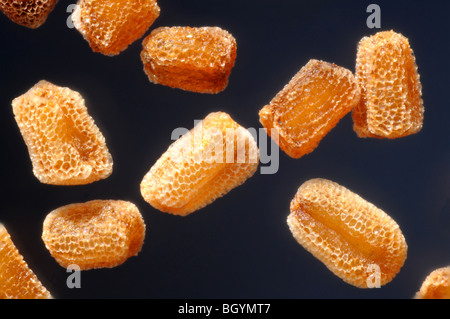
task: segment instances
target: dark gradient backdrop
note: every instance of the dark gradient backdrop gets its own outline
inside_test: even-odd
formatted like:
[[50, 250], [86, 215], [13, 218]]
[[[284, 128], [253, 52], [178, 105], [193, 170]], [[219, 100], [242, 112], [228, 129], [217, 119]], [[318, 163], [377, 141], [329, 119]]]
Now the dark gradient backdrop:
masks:
[[[93, 52], [77, 30], [66, 27], [67, 6], [76, 1], [60, 1], [43, 26], [34, 31], [12, 23], [4, 15], [0, 15], [0, 101], [1, 189], [0, 222], [5, 224], [29, 265], [56, 298], [411, 298], [429, 272], [450, 263], [450, 157], [449, 63], [448, 18], [450, 3], [446, 1], [380, 1], [382, 30], [394, 29], [408, 37], [415, 52], [423, 86], [425, 117], [423, 130], [419, 134], [398, 140], [359, 139], [353, 131], [349, 114], [323, 140], [314, 152], [300, 159], [293, 159], [280, 152], [278, 173], [271, 175], [256, 174], [243, 185], [202, 210], [184, 218], [159, 212], [146, 203], [140, 195], [139, 186], [142, 177], [171, 143], [171, 131], [178, 127], [192, 128], [194, 120], [202, 118], [212, 111], [223, 110], [245, 127], [260, 128], [258, 113], [310, 58], [321, 59], [354, 70], [357, 43], [362, 37], [377, 32], [366, 26], [368, 1], [358, 1], [160, 0], [161, 14], [151, 29], [161, 26], [219, 26], [231, 32], [238, 41], [238, 55], [227, 89], [218, 95], [204, 95], [151, 84], [144, 73], [140, 59], [141, 39], [117, 57], [108, 57]], [[328, 178], [347, 187], [384, 210], [395, 219], [403, 231], [409, 246], [407, 261], [397, 277], [389, 284], [379, 289], [362, 290], [346, 284], [294, 241], [285, 222], [291, 199], [304, 181], [316, 177]], [[85, 98], [89, 111], [104, 134], [114, 160], [114, 172], [108, 179], [84, 186], [62, 187], [41, 184], [33, 175], [28, 153], [12, 114], [11, 101], [42, 79], [79, 91]], [[81, 274], [81, 289], [69, 289], [66, 285], [67, 272], [52, 259], [41, 239], [42, 223], [47, 213], [60, 206], [94, 199], [120, 199], [132, 201], [139, 207], [147, 225], [146, 241], [140, 254], [117, 268], [86, 271]]]

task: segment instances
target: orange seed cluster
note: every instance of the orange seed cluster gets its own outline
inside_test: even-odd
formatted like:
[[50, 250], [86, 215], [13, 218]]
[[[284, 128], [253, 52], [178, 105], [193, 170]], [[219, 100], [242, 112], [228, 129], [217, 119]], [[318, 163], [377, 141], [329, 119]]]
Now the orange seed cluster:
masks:
[[143, 63], [145, 72], [152, 83], [160, 84], [174, 88], [201, 93], [218, 93], [224, 90], [228, 84], [228, 79], [235, 62], [236, 54], [236, 40], [230, 33], [218, 27], [162, 27], [152, 31], [143, 41], [143, 49], [141, 53], [141, 59]]
[[58, 185], [75, 185], [88, 184], [111, 175], [113, 162], [102, 134], [88, 113], [83, 98], [79, 93], [67, 88], [58, 86], [46, 81], [40, 81], [26, 93], [12, 101], [14, 116], [28, 149], [33, 167], [33, 173], [42, 183]]
[[[420, 132], [423, 124], [422, 88], [414, 54], [406, 37], [393, 31], [384, 31], [362, 39], [358, 46], [355, 77], [348, 69], [312, 58], [259, 113], [260, 121], [269, 135], [276, 133], [277, 142], [282, 150], [293, 159], [311, 153], [345, 115], [352, 111], [354, 130], [359, 137], [399, 138]], [[360, 288], [370, 288], [374, 277], [379, 285], [386, 285], [397, 275], [406, 260], [408, 247], [398, 224], [383, 211], [343, 186], [325, 179], [312, 179], [301, 185], [291, 203], [287, 223], [295, 240], [345, 282]], [[259, 159], [258, 149], [253, 136], [223, 111], [208, 114], [203, 121], [172, 144], [150, 169], [141, 181], [140, 188], [144, 200], [160, 211], [185, 216], [210, 204], [243, 183], [255, 173]], [[14, 116], [29, 152], [34, 174], [42, 183], [57, 185], [82, 185], [106, 178], [111, 174], [113, 162], [102, 134], [88, 113], [83, 98], [78, 92], [41, 80], [26, 93], [12, 101]], [[145, 238], [146, 225], [138, 209], [132, 202], [114, 200], [94, 200], [61, 207], [47, 214], [43, 226], [42, 239], [49, 252], [63, 268], [76, 265], [82, 270], [118, 266], [140, 252]], [[218, 27], [160, 27], [149, 34], [142, 42], [141, 60], [150, 82], [193, 92], [216, 94], [225, 89], [236, 58], [236, 40], [230, 33]], [[118, 55], [145, 33], [159, 16], [160, 10], [156, 0], [79, 0], [72, 15], [74, 25], [89, 44], [92, 50], [109, 56]], [[5, 227], [0, 223], [0, 298], [51, 298], [50, 294], [29, 268], [13, 243]], [[58, 0], [0, 0], [0, 10], [15, 23], [34, 29], [42, 25]], [[425, 280], [415, 297], [419, 299], [450, 299], [450, 266], [433, 271]]]
[[83, 36], [88, 42], [92, 50], [110, 56], [117, 55], [123, 51], [131, 44], [143, 36], [153, 23], [159, 17], [160, 9], [156, 0], [79, 0], [75, 9], [72, 15], [72, 19], [75, 27]]
[[0, 0], [0, 9], [9, 19], [18, 24], [32, 29], [36, 29], [46, 22], [48, 16], [55, 6], [59, 0]]
[[42, 238], [48, 251], [62, 267], [66, 268], [71, 265], [77, 265], [82, 271], [96, 268], [114, 267], [123, 263], [129, 258], [136, 255], [140, 252], [145, 236], [145, 225], [142, 217], [137, 207], [132, 203], [126, 201], [112, 200], [95, 200], [84, 203], [71, 204], [59, 208], [48, 214], [44, 220]]
[[402, 35], [393, 31], [382, 31], [370, 37], [363, 37], [358, 46], [356, 66], [356, 76], [362, 91], [361, 102], [352, 112], [355, 133], [360, 137], [393, 138], [399, 138], [419, 132], [422, 127], [424, 109], [422, 98], [422, 89], [415, 58], [413, 51], [410, 47], [408, 39]]
[[313, 59], [309, 61], [271, 101], [269, 105], [265, 106], [259, 111], [260, 121], [270, 136], [275, 128], [278, 132], [278, 144], [283, 151], [293, 158], [298, 158], [313, 151], [324, 137], [340, 120], [356, 106], [360, 99], [360, 90], [351, 71], [337, 65]]
[[3, 224], [0, 224], [0, 299], [50, 299], [52, 297], [48, 290], [44, 287], [33, 272], [28, 266], [14, 244], [8, 232]]
[[216, 112], [210, 114], [190, 131], [173, 143], [165, 153], [161, 156], [144, 177], [141, 183], [141, 193], [144, 199], [154, 207], [161, 211], [184, 216], [204, 207], [243, 183], [255, 173], [258, 165], [259, 157], [257, 145], [252, 135], [245, 129], [238, 124], [227, 114], [223, 112]]
[[406, 260], [407, 250], [407, 245], [400, 229], [396, 222], [384, 212], [351, 191], [333, 182], [323, 179], [312, 179], [301, 185], [291, 203], [290, 212], [287, 222], [296, 241], [323, 263], [336, 275], [351, 285], [361, 288], [367, 288], [384, 285], [392, 280], [400, 270]]
[[450, 267], [445, 267], [434, 270], [430, 273], [426, 278], [422, 284], [421, 288], [417, 293], [415, 297], [417, 299], [450, 299]]

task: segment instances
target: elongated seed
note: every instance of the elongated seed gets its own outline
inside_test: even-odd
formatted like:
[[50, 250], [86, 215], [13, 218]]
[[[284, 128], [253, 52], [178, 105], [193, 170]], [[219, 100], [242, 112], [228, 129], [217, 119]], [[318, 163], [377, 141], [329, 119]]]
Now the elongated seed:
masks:
[[318, 146], [320, 142], [337, 124], [340, 120], [356, 106], [360, 98], [360, 89], [351, 71], [331, 63], [312, 59], [306, 64], [272, 100], [269, 104], [263, 107], [259, 113], [260, 121], [270, 136], [273, 129], [277, 129], [279, 136], [279, 146], [289, 157], [299, 158], [306, 154], [310, 153]]
[[414, 54], [406, 37], [393, 31], [381, 31], [372, 36], [362, 38], [358, 45], [356, 64], [356, 77], [361, 89], [361, 102], [353, 109], [352, 116], [354, 123], [354, 130], [359, 137], [390, 138], [388, 139], [398, 138], [417, 133], [422, 129], [424, 109], [422, 98], [422, 88]]
[[190, 131], [173, 143], [165, 153], [161, 156], [144, 177], [141, 183], [141, 193], [144, 199], [154, 207], [161, 211], [184, 216], [204, 207], [243, 183], [254, 174], [257, 168], [259, 156], [256, 143], [252, 135], [248, 131], [232, 120], [230, 116], [223, 112], [216, 112], [210, 114]]
[[300, 244], [328, 267], [335, 274], [349, 284], [362, 288], [370, 288], [384, 285], [392, 280], [400, 270], [405, 261], [407, 253], [407, 244], [399, 227], [393, 219], [380, 209], [349, 190], [333, 182], [323, 179], [312, 179], [301, 185], [292, 201], [287, 222], [294, 237]]
[[145, 72], [149, 79], [153, 83], [195, 92], [215, 94], [224, 90], [228, 84], [228, 79], [235, 62], [237, 46], [235, 38], [228, 32], [218, 27], [189, 27], [177, 26], [175, 27], [161, 27], [154, 30], [144, 39], [141, 57]]
[[138, 209], [133, 203], [117, 200], [94, 200], [84, 203], [71, 204], [59, 208], [48, 214], [44, 220], [42, 238], [48, 251], [62, 267], [66, 268], [71, 265], [76, 264], [82, 271], [96, 268], [115, 267], [123, 263], [129, 258], [136, 255], [140, 252], [145, 236], [145, 226], [144, 221]]

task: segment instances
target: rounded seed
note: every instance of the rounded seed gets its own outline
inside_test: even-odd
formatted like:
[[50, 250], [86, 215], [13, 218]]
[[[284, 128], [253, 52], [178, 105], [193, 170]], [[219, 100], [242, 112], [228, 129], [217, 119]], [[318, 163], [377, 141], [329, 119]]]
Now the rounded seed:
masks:
[[144, 242], [146, 226], [138, 209], [134, 204], [126, 201], [112, 200], [95, 200], [84, 203], [71, 204], [59, 208], [48, 214], [44, 220], [42, 238], [48, 251], [62, 267], [66, 268], [71, 265], [75, 264], [82, 270], [98, 268], [113, 267], [120, 265], [130, 257], [135, 256], [139, 253]]
[[442, 267], [444, 268], [439, 268], [431, 272], [426, 278], [422, 284], [421, 288], [416, 294], [415, 299], [450, 299], [450, 267]]

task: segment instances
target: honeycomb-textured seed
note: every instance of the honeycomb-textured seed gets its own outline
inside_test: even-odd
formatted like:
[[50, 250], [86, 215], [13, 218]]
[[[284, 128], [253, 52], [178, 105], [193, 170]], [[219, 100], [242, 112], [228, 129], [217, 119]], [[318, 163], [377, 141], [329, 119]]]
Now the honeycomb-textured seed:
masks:
[[112, 172], [113, 161], [106, 145], [104, 137], [88, 113], [83, 98], [79, 93], [67, 88], [58, 86], [43, 80], [38, 83], [25, 94], [13, 100], [12, 104], [14, 116], [27, 147], [32, 162], [34, 175], [43, 183], [57, 185], [75, 185], [88, 184], [101, 179], [107, 178]]
[[18, 24], [32, 29], [36, 29], [46, 22], [48, 16], [55, 6], [59, 0], [0, 0], [0, 9], [9, 19]]
[[414, 54], [406, 37], [393, 31], [381, 31], [372, 36], [362, 38], [358, 45], [356, 65], [356, 77], [361, 88], [361, 101], [358, 106], [353, 109], [352, 116], [354, 123], [354, 130], [358, 136], [363, 138], [368, 137], [394, 139], [417, 133], [422, 129], [424, 110], [422, 96], [422, 88]]
[[444, 267], [435, 270], [430, 273], [426, 278], [422, 284], [421, 288], [416, 294], [415, 299], [450, 299], [450, 267]]
[[270, 136], [273, 129], [278, 130], [278, 143], [281, 149], [292, 158], [298, 158], [313, 151], [324, 137], [336, 126], [338, 122], [358, 104], [360, 99], [360, 89], [351, 71], [334, 64], [312, 59], [305, 65], [273, 99], [270, 103], [262, 108], [259, 113], [260, 121]]
[[138, 254], [141, 250], [144, 241], [146, 225], [137, 207], [131, 202], [116, 200], [94, 200], [84, 203], [71, 204], [59, 208], [48, 214], [44, 220], [42, 238], [48, 251], [62, 267], [66, 268], [71, 265], [76, 265], [82, 270], [86, 270], [98, 268], [111, 268], [122, 264], [129, 258]]
[[42, 284], [26, 263], [11, 239], [10, 235], [4, 225], [0, 223], [0, 299], [51, 299], [52, 297], [50, 293]]
[[144, 199], [155, 208], [161, 211], [183, 216], [187, 215], [209, 204], [243, 183], [255, 173], [259, 160], [259, 152], [255, 141], [250, 132], [238, 124], [227, 114], [223, 112], [216, 112], [210, 114], [190, 131], [173, 143], [165, 153], [161, 156], [144, 177], [141, 183], [141, 193]]
[[398, 273], [406, 260], [407, 252], [407, 245], [403, 235], [397, 223], [384, 212], [351, 191], [333, 182], [323, 179], [312, 179], [301, 185], [290, 206], [290, 213], [287, 220], [290, 230], [297, 242], [318, 259], [331, 271], [346, 282], [360, 288], [367, 288], [380, 287], [390, 282]]
[[143, 63], [145, 72], [152, 83], [159, 84], [192, 92], [216, 94], [227, 88], [229, 76], [234, 65], [236, 57], [236, 40], [230, 33], [218, 27], [161, 27], [154, 30], [143, 40], [143, 49], [141, 53], [141, 59]]
[[123, 51], [131, 44], [142, 37], [159, 16], [160, 10], [156, 0], [79, 0], [72, 16], [73, 23], [75, 27], [83, 36], [90, 46], [93, 51], [110, 56], [118, 55]]

